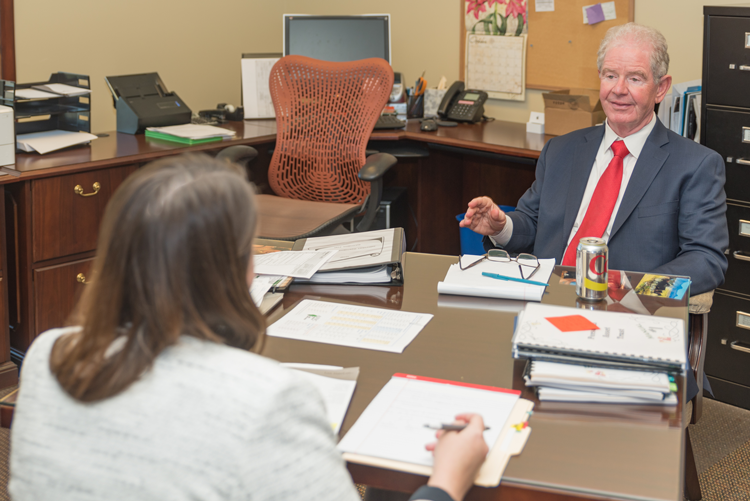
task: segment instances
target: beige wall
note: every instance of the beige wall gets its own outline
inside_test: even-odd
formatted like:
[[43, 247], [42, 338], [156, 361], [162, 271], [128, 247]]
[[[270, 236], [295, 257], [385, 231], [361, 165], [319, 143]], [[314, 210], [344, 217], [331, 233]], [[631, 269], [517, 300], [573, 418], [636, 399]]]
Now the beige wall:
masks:
[[[256, 0], [131, 0], [122, 3], [111, 0], [15, 0], [17, 76], [19, 82], [46, 80], [53, 71], [66, 71], [90, 74], [92, 81], [92, 129], [98, 131], [115, 130], [115, 114], [104, 76], [158, 71], [169, 89], [177, 92], [194, 111], [213, 107], [220, 102], [240, 104], [240, 56], [247, 52], [282, 52], [282, 13], [334, 14], [389, 13], [392, 17], [392, 61], [394, 69], [403, 72], [409, 83], [423, 72], [433, 86], [443, 74], [450, 82], [458, 78], [460, 0], [281, 0], [261, 2]], [[702, 50], [702, 6], [739, 3], [714, 0], [635, 0], [636, 21], [654, 26], [663, 32], [669, 43], [672, 62], [670, 72], [678, 82], [700, 77]], [[527, 102], [515, 103], [492, 100], [487, 107], [487, 114], [501, 120], [525, 122], [530, 111], [543, 111], [541, 91], [527, 91]]]

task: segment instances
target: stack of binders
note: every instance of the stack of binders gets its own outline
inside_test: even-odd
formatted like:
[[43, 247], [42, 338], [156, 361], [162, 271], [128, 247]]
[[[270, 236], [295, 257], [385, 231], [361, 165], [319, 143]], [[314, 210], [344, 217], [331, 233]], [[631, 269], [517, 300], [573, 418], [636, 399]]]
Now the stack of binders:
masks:
[[527, 386], [535, 387], [540, 400], [559, 401], [673, 405], [677, 403], [672, 375], [682, 373], [686, 367], [686, 354], [684, 336], [684, 322], [680, 319], [633, 314], [585, 310], [533, 303], [529, 303], [519, 316], [513, 340], [513, 357], [529, 359], [525, 377]]

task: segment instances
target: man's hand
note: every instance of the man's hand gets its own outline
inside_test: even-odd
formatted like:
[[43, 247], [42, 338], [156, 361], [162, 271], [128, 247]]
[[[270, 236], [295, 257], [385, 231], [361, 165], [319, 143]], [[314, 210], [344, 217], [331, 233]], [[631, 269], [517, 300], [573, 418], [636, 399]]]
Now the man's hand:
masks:
[[433, 451], [434, 457], [433, 472], [429, 480], [428, 485], [441, 488], [457, 501], [461, 501], [472, 485], [489, 450], [483, 436], [485, 427], [482, 418], [477, 414], [464, 414], [456, 416], [456, 424], [468, 423], [467, 427], [459, 432], [452, 431], [448, 432], [442, 431], [437, 432], [438, 442], [426, 445], [427, 449]]
[[505, 227], [506, 221], [506, 214], [501, 210], [497, 206], [489, 197], [478, 197], [469, 202], [467, 211], [463, 220], [459, 223], [460, 227], [466, 227], [477, 233], [487, 236], [495, 235]]

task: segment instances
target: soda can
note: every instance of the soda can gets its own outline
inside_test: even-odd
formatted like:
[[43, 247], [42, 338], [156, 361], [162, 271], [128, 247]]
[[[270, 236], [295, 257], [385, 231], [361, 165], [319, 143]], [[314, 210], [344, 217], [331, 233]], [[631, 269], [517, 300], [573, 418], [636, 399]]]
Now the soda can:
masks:
[[583, 299], [595, 301], [603, 299], [607, 297], [608, 280], [608, 249], [602, 238], [589, 237], [581, 238], [577, 247], [576, 270], [576, 291], [578, 296]]

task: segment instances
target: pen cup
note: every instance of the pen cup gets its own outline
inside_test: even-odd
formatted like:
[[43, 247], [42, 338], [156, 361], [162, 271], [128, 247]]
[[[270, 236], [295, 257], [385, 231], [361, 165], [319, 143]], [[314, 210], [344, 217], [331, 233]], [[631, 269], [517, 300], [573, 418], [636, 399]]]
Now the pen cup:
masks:
[[407, 118], [422, 118], [424, 114], [424, 95], [419, 95], [417, 96], [410, 96], [407, 106]]

